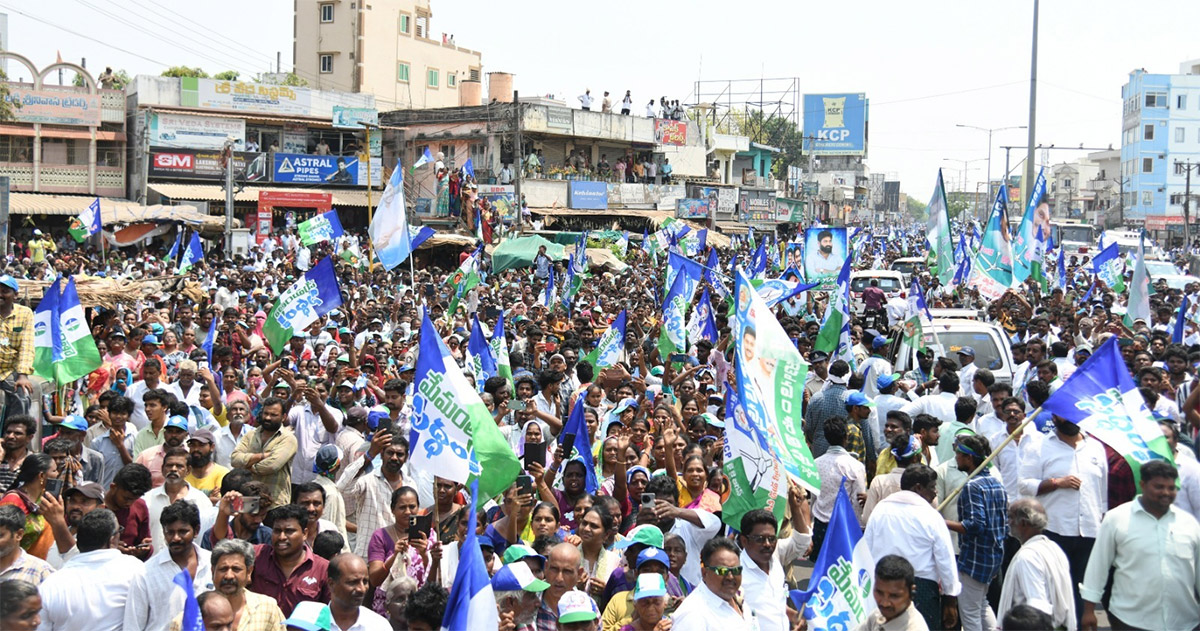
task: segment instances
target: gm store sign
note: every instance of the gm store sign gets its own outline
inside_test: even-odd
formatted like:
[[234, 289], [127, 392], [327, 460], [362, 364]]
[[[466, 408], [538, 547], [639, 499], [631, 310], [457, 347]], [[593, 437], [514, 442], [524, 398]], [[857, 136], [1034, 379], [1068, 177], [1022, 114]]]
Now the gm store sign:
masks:
[[805, 94], [804, 99], [804, 152], [813, 155], [866, 155], [866, 129], [868, 117], [868, 102], [864, 93], [840, 93], [836, 94]]

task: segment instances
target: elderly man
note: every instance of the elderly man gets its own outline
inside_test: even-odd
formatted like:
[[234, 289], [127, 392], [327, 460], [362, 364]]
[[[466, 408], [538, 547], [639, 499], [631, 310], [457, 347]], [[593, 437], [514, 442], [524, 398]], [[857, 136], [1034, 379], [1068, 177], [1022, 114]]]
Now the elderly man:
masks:
[[146, 571], [146, 566], [139, 560], [116, 549], [120, 528], [117, 518], [109, 509], [96, 509], [82, 518], [76, 538], [80, 554], [65, 563], [62, 569], [47, 577], [39, 589], [42, 600], [42, 629], [114, 630], [122, 628], [126, 606], [132, 583]]
[[700, 554], [702, 566], [702, 580], [684, 600], [672, 617], [673, 628], [704, 631], [750, 631], [756, 627], [754, 616], [742, 606], [742, 602], [738, 595], [742, 585], [742, 571], [741, 552], [733, 541], [724, 537], [714, 537], [706, 542]]
[[1022, 498], [1012, 502], [1008, 509], [1010, 530], [1022, 545], [1006, 570], [998, 610], [998, 617], [1003, 618], [1008, 611], [1020, 605], [1031, 606], [1050, 615], [1055, 628], [1064, 628], [1068, 631], [1077, 630], [1069, 564], [1061, 548], [1043, 534], [1047, 521], [1046, 511], [1036, 499]]
[[329, 612], [335, 629], [362, 631], [392, 631], [389, 621], [366, 607], [361, 606], [370, 586], [367, 562], [354, 554], [340, 554], [328, 562], [329, 602]]
[[509, 619], [517, 630], [526, 630], [534, 628], [541, 599], [540, 594], [550, 587], [548, 583], [535, 577], [528, 564], [521, 562], [515, 562], [502, 567], [492, 578], [491, 582], [494, 596], [501, 614], [502, 624]]
[[173, 504], [181, 500], [191, 503], [198, 509], [201, 523], [198, 527], [197, 537], [212, 526], [217, 513], [207, 494], [189, 484], [186, 480], [189, 470], [189, 453], [181, 448], [175, 447], [167, 451], [163, 459], [162, 470], [165, 477], [164, 483], [151, 489], [143, 498], [147, 506], [149, 517], [151, 540], [155, 553], [162, 552], [166, 542], [163, 526], [159, 522], [160, 515]]
[[165, 533], [165, 547], [156, 547], [156, 552], [146, 563], [145, 572], [134, 579], [131, 585], [124, 615], [125, 629], [165, 630], [175, 615], [184, 612], [185, 595], [172, 580], [183, 570], [187, 570], [192, 576], [194, 592], [200, 593], [214, 589], [209, 551], [200, 548], [195, 541], [200, 531], [200, 511], [190, 502], [181, 499], [163, 509], [158, 520], [160, 532]]
[[[199, 607], [202, 621], [206, 631], [248, 631], [239, 625], [230, 602], [220, 592], [211, 591], [202, 593], [197, 596], [197, 603]], [[170, 631], [182, 631], [182, 613], [169, 625]]]
[[582, 567], [582, 558], [579, 548], [567, 543], [561, 543], [550, 549], [545, 566], [544, 579], [550, 585], [542, 593], [542, 601], [536, 615], [536, 624], [538, 629], [554, 629], [558, 619], [560, 599], [567, 593], [575, 589], [585, 573]]
[[254, 550], [251, 544], [243, 540], [231, 539], [218, 542], [211, 552], [210, 558], [215, 589], [227, 599], [233, 611], [233, 628], [239, 631], [277, 631], [282, 625], [285, 618], [279, 607], [273, 599], [248, 590], [254, 566]]

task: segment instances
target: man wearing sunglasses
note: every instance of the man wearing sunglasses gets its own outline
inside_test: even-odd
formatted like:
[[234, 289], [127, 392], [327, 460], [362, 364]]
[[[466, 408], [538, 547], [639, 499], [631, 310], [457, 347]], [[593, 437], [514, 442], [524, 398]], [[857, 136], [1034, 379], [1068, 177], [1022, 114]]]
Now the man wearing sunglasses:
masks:
[[782, 539], [778, 538], [778, 525], [772, 512], [764, 509], [749, 510], [742, 518], [738, 542], [744, 549], [740, 557], [744, 568], [743, 589], [745, 608], [755, 616], [760, 631], [788, 631], [791, 627], [788, 615], [788, 589], [786, 583], [785, 569], [803, 555], [811, 542], [811, 512], [805, 491], [789, 479], [788, 501], [793, 535]]
[[686, 598], [672, 617], [672, 628], [700, 631], [750, 631], [757, 628], [753, 615], [744, 608], [738, 596], [742, 583], [742, 572], [741, 551], [733, 541], [724, 537], [715, 537], [706, 542], [701, 550], [702, 582]]

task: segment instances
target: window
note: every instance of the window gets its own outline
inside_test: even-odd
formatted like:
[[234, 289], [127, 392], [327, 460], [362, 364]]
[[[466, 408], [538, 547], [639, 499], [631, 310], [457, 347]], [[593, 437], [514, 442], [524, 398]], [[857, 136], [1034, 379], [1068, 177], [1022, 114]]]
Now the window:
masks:
[[439, 78], [440, 74], [438, 69], [432, 68], [427, 69], [427, 87], [435, 89], [439, 87]]
[[1143, 127], [1143, 139], [1149, 141], [1153, 141], [1155, 137], [1154, 124], [1145, 124]]
[[1073, 189], [1072, 188], [1072, 180], [1068, 178], [1067, 178], [1063, 180], [1063, 183], [1064, 189], [1069, 190]]
[[1146, 93], [1145, 98], [1145, 107], [1167, 107], [1167, 97], [1166, 93]]
[[1153, 173], [1153, 158], [1142, 158], [1142, 173]]
[[1176, 108], [1181, 110], [1186, 109], [1187, 105], [1187, 95], [1177, 95], [1177, 104]]
[[320, 19], [320, 23], [332, 23], [334, 20], [334, 5], [331, 3], [323, 3], [319, 5]]
[[399, 16], [399, 33], [407, 35], [411, 34], [411, 16], [407, 14], [401, 13]]
[[1182, 205], [1184, 200], [1185, 194], [1175, 193], [1170, 195], [1170, 205]]
[[319, 58], [320, 64], [320, 73], [333, 73], [333, 54], [321, 54]]
[[474, 81], [480, 81], [480, 68], [470, 68], [468, 74], [469, 80]]
[[1151, 206], [1153, 203], [1153, 193], [1150, 191], [1142, 191], [1142, 206]]
[[448, 71], [446, 77], [446, 84], [448, 88], [457, 88], [457, 78], [456, 74], [452, 71]]
[[1181, 127], [1177, 127], [1175, 130], [1175, 142], [1180, 143], [1185, 142], [1185, 137], [1186, 135], [1185, 128]]
[[410, 66], [407, 62], [397, 61], [397, 82], [408, 83], [410, 79]]

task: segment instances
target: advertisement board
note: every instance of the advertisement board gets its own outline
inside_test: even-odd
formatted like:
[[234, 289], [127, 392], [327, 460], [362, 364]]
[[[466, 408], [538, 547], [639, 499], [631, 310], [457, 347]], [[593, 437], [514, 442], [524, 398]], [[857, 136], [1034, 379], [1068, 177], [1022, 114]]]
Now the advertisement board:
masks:
[[820, 291], [828, 291], [836, 288], [836, 281], [848, 254], [846, 229], [834, 227], [818, 227], [805, 230], [804, 253], [804, 262], [805, 276], [808, 282], [821, 282]]
[[678, 121], [672, 120], [655, 118], [655, 137], [656, 143], [663, 145], [682, 146], [686, 144], [687, 134], [687, 125], [686, 121]]
[[199, 149], [223, 149], [226, 137], [233, 137], [235, 141], [234, 147], [235, 151], [241, 151], [245, 149], [246, 128], [244, 119], [225, 118], [208, 116], [194, 116], [181, 114], [158, 112], [150, 112], [148, 118], [149, 145], [164, 147], [179, 147]]
[[[301, 191], [260, 191], [257, 207], [255, 231], [255, 239], [258, 244], [262, 244], [270, 235], [273, 225], [273, 211], [274, 207], [310, 208], [318, 212], [328, 212], [332, 207], [332, 194]], [[288, 213], [289, 222], [294, 222], [294, 213]]]
[[773, 195], [767, 196], [755, 196], [743, 191], [741, 196], [740, 211], [742, 223], [773, 224], [775, 220], [776, 199]]
[[[358, 156], [342, 156], [283, 153], [273, 153], [272, 181], [282, 183], [325, 184], [353, 186], [365, 186], [367, 182], [367, 171]], [[373, 158], [371, 163], [372, 173], [371, 178], [377, 184], [382, 182], [382, 166], [380, 158]]]
[[571, 130], [573, 121], [571, 110], [567, 108], [549, 106], [547, 109], [547, 119], [546, 124], [548, 128], [567, 130]]
[[5, 100], [13, 105], [13, 115], [17, 122], [95, 127], [101, 125], [101, 101], [99, 95], [76, 92], [35, 90], [10, 82]]
[[677, 200], [676, 217], [683, 219], [708, 219], [710, 211], [710, 200], [707, 198], [684, 198]]
[[775, 220], [782, 223], [800, 223], [804, 221], [804, 217], [805, 201], [779, 198], [777, 200]]
[[[219, 180], [224, 178], [225, 170], [221, 163], [219, 150], [158, 147], [151, 146], [147, 175], [152, 178]], [[234, 169], [239, 178], [244, 171], [246, 182], [265, 182], [268, 178], [266, 153], [234, 152]]]
[[866, 155], [866, 129], [868, 118], [868, 101], [863, 93], [838, 93], [834, 94], [805, 94], [804, 99], [804, 152], [810, 155]]
[[181, 106], [221, 110], [258, 112], [274, 114], [299, 115], [307, 116], [311, 114], [311, 91], [305, 88], [247, 82], [183, 77], [181, 81]]
[[301, 124], [285, 123], [282, 131], [280, 148], [286, 153], [297, 153], [302, 154], [308, 152], [308, 138], [306, 125]]
[[[363, 123], [373, 126], [378, 126], [378, 112], [370, 108], [357, 108], [334, 105], [332, 113], [332, 124], [335, 128], [352, 130], [365, 131]], [[374, 129], [370, 135], [370, 153], [374, 156], [382, 156], [382, 130]]]
[[608, 186], [605, 182], [583, 181], [570, 181], [568, 193], [568, 208], [590, 210], [606, 210], [608, 206]]
[[515, 195], [515, 187], [511, 185], [479, 185], [477, 193], [479, 197], [487, 201], [495, 212], [506, 222], [511, 222], [515, 220], [517, 215], [517, 205]]
[[732, 215], [736, 210], [736, 206], [738, 202], [739, 189], [726, 187], [695, 187], [693, 195], [698, 198], [706, 198], [710, 200], [710, 208], [715, 208], [717, 213], [724, 215]]

